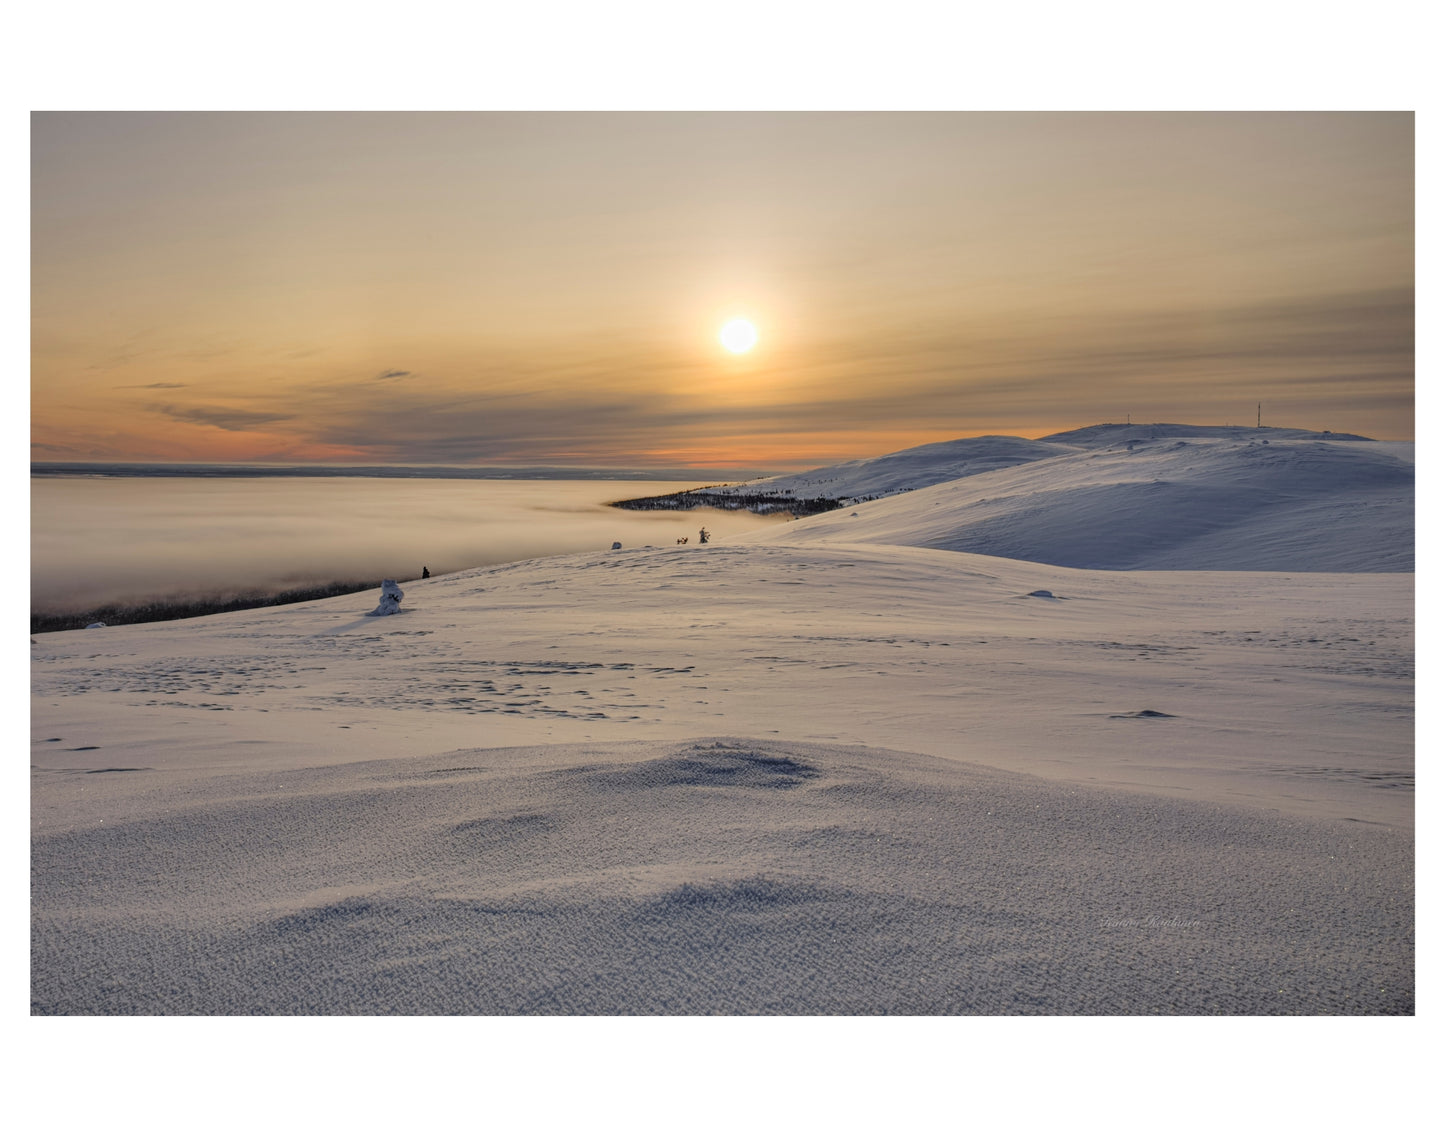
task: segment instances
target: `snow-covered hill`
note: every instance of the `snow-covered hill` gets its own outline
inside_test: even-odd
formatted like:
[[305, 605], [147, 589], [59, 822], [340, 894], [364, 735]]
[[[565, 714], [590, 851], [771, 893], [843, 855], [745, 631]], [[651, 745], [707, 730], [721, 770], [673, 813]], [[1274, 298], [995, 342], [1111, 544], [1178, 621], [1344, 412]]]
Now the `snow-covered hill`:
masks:
[[1057, 443], [1006, 436], [983, 436], [929, 444], [882, 456], [836, 464], [794, 474], [777, 476], [727, 487], [709, 488], [708, 494], [791, 494], [801, 498], [823, 497], [848, 501], [875, 498], [1075, 452], [1080, 448]]
[[825, 541], [884, 543], [972, 552], [1081, 568], [1352, 572], [1412, 571], [1414, 564], [1414, 481], [1412, 444], [1212, 437], [1200, 439], [1133, 439], [1098, 450], [1080, 450], [963, 478], [753, 534], [746, 541], [795, 544]]
[[1353, 434], [1290, 428], [1231, 426], [1214, 426], [1157, 423], [1153, 424], [1099, 424], [1046, 436], [1041, 441], [1094, 449], [1136, 441], [1167, 439], [1306, 440], [1374, 442], [1367, 437]]
[[706, 489], [708, 495], [782, 494], [805, 498], [824, 498], [852, 502], [871, 500], [952, 480], [1076, 453], [1163, 439], [1230, 439], [1248, 442], [1295, 440], [1374, 442], [1363, 436], [1287, 428], [1163, 424], [1100, 424], [1047, 436], [1038, 440], [1009, 436], [981, 436], [933, 443], [867, 459], [854, 460], [801, 472]]

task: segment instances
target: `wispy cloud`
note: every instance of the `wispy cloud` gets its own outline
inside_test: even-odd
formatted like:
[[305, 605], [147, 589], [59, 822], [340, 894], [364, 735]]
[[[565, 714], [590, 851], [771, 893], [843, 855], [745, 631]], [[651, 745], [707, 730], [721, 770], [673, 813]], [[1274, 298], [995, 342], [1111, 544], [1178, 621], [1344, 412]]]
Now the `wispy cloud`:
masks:
[[188, 384], [173, 382], [153, 382], [155, 383], [117, 386], [118, 388], [126, 390], [137, 389], [151, 390], [156, 389], [167, 390], [178, 389], [188, 387]]
[[[1413, 389], [1413, 292], [1403, 290], [1131, 314], [1048, 316], [1004, 327], [933, 322], [880, 339], [852, 337], [802, 343], [789, 355], [760, 360], [745, 381], [722, 376], [710, 361], [625, 345], [603, 352], [577, 345], [548, 354], [468, 362], [464, 389], [455, 372], [372, 396], [358, 395], [356, 384], [297, 388], [254, 407], [167, 407], [160, 409], [175, 420], [244, 432], [289, 419], [292, 436], [325, 449], [345, 449], [377, 462], [434, 463], [637, 462], [644, 451], [723, 442], [750, 435], [786, 441], [819, 432], [856, 433], [876, 428], [973, 434], [982, 429], [1041, 434], [1133, 412], [1172, 412], [1184, 422], [1207, 421], [1261, 399], [1283, 407], [1312, 395], [1335, 406], [1403, 401]], [[413, 374], [411, 370], [389, 369], [372, 378], [374, 388]]]
[[[426, 380], [408, 380], [416, 371], [388, 367], [360, 385], [351, 380], [256, 389], [228, 406], [164, 403], [151, 409], [179, 423], [266, 434], [266, 443], [295, 442], [302, 451], [347, 451], [347, 458], [384, 463], [643, 464], [648, 452], [667, 451], [673, 464], [691, 450], [722, 449], [754, 436], [779, 451], [816, 442], [817, 435], [981, 433], [1043, 434], [1134, 413], [1187, 422], [1227, 422], [1262, 399], [1268, 412], [1308, 415], [1308, 423], [1371, 434], [1370, 425], [1342, 420], [1381, 405], [1408, 417], [1414, 377], [1414, 293], [1409, 288], [1130, 312], [1047, 312], [1003, 322], [983, 317], [922, 321], [884, 335], [840, 332], [830, 339], [799, 339], [739, 371], [722, 368], [710, 357], [630, 339], [557, 343], [552, 350], [429, 360]], [[178, 382], [132, 386], [160, 390], [181, 386]]]
[[227, 431], [238, 432], [253, 431], [266, 424], [295, 419], [294, 413], [287, 413], [250, 411], [242, 409], [200, 406], [196, 407], [181, 407], [174, 405], [160, 405], [153, 409], [178, 421], [215, 427]]

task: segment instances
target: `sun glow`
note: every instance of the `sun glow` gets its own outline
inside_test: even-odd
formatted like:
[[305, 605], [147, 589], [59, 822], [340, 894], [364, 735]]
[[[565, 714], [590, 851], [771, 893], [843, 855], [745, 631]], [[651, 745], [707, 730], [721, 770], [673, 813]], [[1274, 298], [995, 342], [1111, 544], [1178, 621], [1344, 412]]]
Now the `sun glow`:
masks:
[[744, 353], [752, 349], [759, 339], [758, 331], [752, 323], [744, 319], [735, 319], [726, 323], [719, 332], [719, 340], [725, 349], [736, 354]]

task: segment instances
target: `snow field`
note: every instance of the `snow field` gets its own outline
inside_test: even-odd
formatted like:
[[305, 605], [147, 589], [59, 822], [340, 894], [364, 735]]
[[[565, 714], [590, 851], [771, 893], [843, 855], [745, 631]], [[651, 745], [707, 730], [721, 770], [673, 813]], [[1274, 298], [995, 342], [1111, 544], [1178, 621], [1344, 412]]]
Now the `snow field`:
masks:
[[721, 738], [681, 743], [595, 744], [371, 762], [217, 779], [182, 793], [137, 786], [124, 795], [118, 821], [37, 838], [34, 863], [44, 876], [33, 910], [36, 1013], [412, 1014], [1375, 1014], [1413, 1011], [1410, 836], [1361, 824], [1296, 820], [1230, 808], [1064, 785], [879, 749]]
[[1070, 450], [710, 545], [607, 551], [500, 565], [410, 582], [396, 614], [369, 618], [376, 592], [200, 619], [38, 635], [32, 650], [32, 1011], [38, 1014], [681, 1014], [1410, 1014], [1414, 1004], [1413, 466], [1403, 444], [1167, 434], [1123, 448], [1077, 432]]

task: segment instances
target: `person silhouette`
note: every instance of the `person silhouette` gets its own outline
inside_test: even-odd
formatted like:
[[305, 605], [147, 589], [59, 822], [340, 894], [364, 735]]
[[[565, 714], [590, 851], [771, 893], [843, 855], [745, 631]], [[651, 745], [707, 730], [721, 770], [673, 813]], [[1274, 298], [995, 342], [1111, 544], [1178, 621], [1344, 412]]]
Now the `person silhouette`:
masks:
[[430, 577], [430, 573], [428, 568], [424, 565], [422, 573], [422, 578], [425, 579]]

